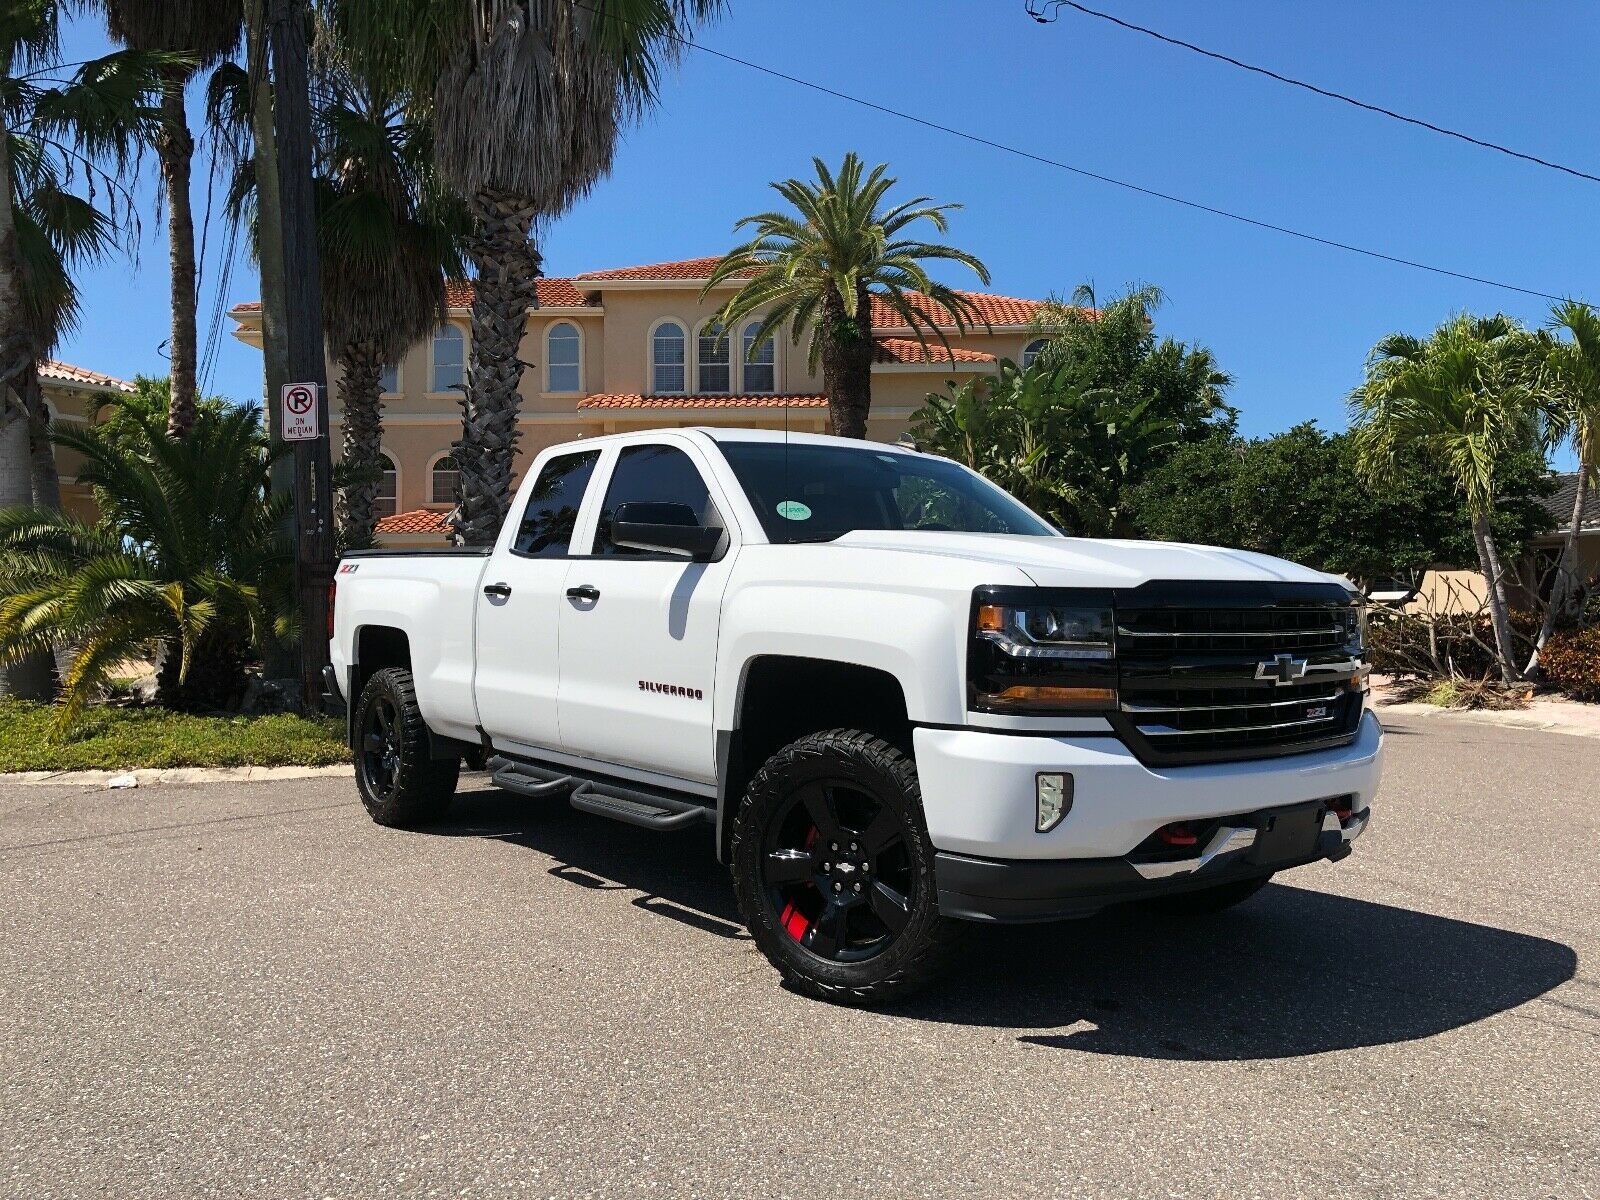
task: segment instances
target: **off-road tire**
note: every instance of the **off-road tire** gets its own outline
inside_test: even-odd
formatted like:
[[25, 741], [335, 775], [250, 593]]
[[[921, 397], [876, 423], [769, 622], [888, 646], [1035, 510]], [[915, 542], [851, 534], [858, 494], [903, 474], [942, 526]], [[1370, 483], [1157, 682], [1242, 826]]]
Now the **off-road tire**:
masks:
[[1240, 904], [1254, 896], [1272, 879], [1272, 873], [1261, 876], [1220, 884], [1212, 887], [1155, 898], [1145, 902], [1146, 907], [1162, 916], [1178, 918], [1210, 916]]
[[[776, 752], [753, 777], [735, 818], [731, 848], [732, 873], [739, 910], [757, 946], [793, 989], [841, 1005], [872, 1005], [903, 997], [934, 979], [954, 954], [967, 924], [940, 916], [934, 876], [934, 851], [927, 832], [916, 768], [910, 757], [882, 739], [859, 730], [836, 729], [804, 737]], [[860, 962], [837, 962], [814, 955], [781, 925], [763, 869], [768, 825], [792, 807], [791, 797], [805, 785], [828, 779], [841, 781], [899, 815], [902, 826], [897, 844], [905, 847], [907, 877], [914, 879], [908, 899], [909, 919], [883, 950]]]
[[[429, 733], [419, 709], [411, 672], [403, 668], [385, 668], [374, 673], [362, 691], [353, 725], [352, 746], [358, 789], [365, 806], [375, 823], [410, 829], [439, 819], [453, 801], [460, 768], [459, 758], [431, 758]], [[379, 770], [367, 745], [367, 738], [377, 733], [375, 712], [381, 707], [390, 718], [397, 761], [391, 773]]]

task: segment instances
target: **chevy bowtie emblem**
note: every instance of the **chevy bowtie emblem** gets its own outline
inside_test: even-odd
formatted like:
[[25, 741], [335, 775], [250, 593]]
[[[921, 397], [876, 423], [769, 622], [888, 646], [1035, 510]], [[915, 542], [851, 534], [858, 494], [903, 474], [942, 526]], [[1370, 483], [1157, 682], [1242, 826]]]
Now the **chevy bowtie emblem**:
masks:
[[1308, 667], [1307, 660], [1295, 658], [1288, 654], [1279, 654], [1270, 661], [1258, 663], [1254, 677], [1258, 680], [1269, 680], [1279, 685], [1291, 684], [1306, 675]]

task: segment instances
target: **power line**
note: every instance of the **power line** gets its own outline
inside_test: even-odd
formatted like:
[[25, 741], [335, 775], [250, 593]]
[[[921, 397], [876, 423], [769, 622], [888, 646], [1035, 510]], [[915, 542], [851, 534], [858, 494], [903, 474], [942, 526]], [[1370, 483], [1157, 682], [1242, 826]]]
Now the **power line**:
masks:
[[1303, 81], [1122, 19], [1071, 0], [1026, 0], [1027, 14], [1042, 24], [1053, 23], [1055, 15], [1045, 15], [1063, 7], [1203, 56], [1348, 105], [1508, 156], [1592, 182], [1600, 182], [1600, 176], [1414, 117]]
[[[1265, 221], [1113, 177], [878, 103], [700, 44], [681, 34], [667, 33], [668, 38], [705, 54], [865, 108], [1021, 158], [1184, 207], [1323, 246], [1406, 267], [1552, 301], [1560, 301], [1566, 297], [1397, 256]], [[611, 9], [605, 12], [579, 0], [571, 0], [574, 5], [619, 21], [627, 21]]]

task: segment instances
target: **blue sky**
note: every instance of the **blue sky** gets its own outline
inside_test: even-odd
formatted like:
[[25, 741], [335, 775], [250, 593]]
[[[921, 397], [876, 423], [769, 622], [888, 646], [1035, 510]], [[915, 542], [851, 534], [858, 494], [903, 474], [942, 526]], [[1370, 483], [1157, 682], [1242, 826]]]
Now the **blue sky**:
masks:
[[[1046, 27], [1027, 19], [1022, 0], [731, 0], [731, 15], [696, 34], [708, 46], [1093, 170], [1284, 225], [1544, 291], [1600, 299], [1600, 240], [1593, 235], [1600, 188], [1279, 85], [1068, 11]], [[1389, 330], [1427, 331], [1454, 310], [1502, 310], [1537, 324], [1548, 306], [1534, 298], [1359, 258], [1162, 203], [906, 124], [691, 51], [666, 80], [659, 109], [625, 137], [612, 175], [545, 233], [547, 274], [722, 252], [737, 217], [772, 205], [769, 180], [808, 173], [812, 154], [835, 162], [849, 149], [891, 165], [903, 192], [963, 203], [949, 236], [989, 264], [995, 292], [1037, 298], [1091, 280], [1104, 294], [1132, 281], [1153, 281], [1168, 293], [1159, 331], [1209, 346], [1237, 382], [1231, 394], [1247, 434], [1269, 433], [1310, 418], [1337, 429], [1369, 346]], [[1117, 15], [1319, 84], [1600, 174], [1600, 103], [1591, 81], [1600, 10], [1587, 2], [1402, 4], [1357, 0], [1329, 6], [1249, 0], [1102, 0]], [[145, 244], [136, 267], [116, 261], [85, 279], [86, 320], [59, 356], [112, 374], [163, 373], [168, 316], [164, 222], [155, 215], [153, 158], [143, 182]], [[223, 334], [212, 389], [240, 400], [260, 396], [260, 356]], [[81, 17], [67, 33], [69, 60], [104, 52], [104, 29]], [[215, 301], [221, 222], [210, 234], [201, 321]], [[253, 267], [238, 262], [227, 302], [255, 298]], [[196, 183], [196, 214], [206, 206], [204, 184]]]

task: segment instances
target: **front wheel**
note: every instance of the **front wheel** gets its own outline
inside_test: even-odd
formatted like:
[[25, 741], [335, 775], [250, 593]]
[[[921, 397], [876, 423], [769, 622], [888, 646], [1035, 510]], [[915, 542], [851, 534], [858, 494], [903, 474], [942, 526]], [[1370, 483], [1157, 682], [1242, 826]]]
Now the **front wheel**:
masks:
[[931, 845], [926, 830], [915, 766], [908, 756], [877, 737], [855, 730], [835, 730], [807, 736], [774, 754], [752, 780], [735, 821], [732, 849], [733, 880], [741, 913], [758, 947], [792, 986], [808, 994], [839, 1003], [871, 1004], [906, 994], [934, 977], [954, 946], [959, 924], [939, 916]]
[[374, 673], [362, 691], [353, 725], [355, 769], [359, 793], [373, 820], [384, 825], [412, 827], [437, 819], [450, 804], [458, 782], [460, 759], [433, 759], [428, 731], [418, 706], [411, 673], [403, 668], [385, 668]]

